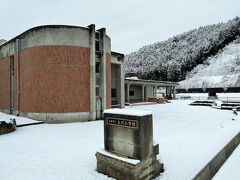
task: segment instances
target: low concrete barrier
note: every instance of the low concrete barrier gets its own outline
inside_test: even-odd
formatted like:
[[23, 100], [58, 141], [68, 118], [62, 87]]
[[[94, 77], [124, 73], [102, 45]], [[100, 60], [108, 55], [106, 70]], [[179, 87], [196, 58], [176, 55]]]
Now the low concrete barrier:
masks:
[[222, 149], [202, 170], [193, 178], [191, 179], [196, 180], [209, 180], [213, 178], [214, 176], [224, 163], [229, 157], [236, 148], [240, 143], [240, 132]]
[[154, 103], [162, 104], [166, 103], [164, 98], [150, 97], [148, 98], [148, 102], [156, 102]]

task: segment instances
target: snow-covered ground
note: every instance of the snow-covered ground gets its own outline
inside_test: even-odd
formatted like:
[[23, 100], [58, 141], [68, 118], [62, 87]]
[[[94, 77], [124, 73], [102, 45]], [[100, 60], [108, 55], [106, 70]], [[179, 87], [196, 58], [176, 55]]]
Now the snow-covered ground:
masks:
[[[19, 128], [13, 133], [0, 136], [0, 179], [9, 180], [43, 180], [53, 180], [106, 179], [110, 178], [101, 174], [95, 172], [96, 164], [95, 152], [103, 148], [104, 144], [103, 127], [103, 121], [94, 121], [96, 122], [61, 124], [46, 124]], [[190, 179], [199, 171], [204, 167], [206, 163], [214, 157], [218, 151], [226, 145], [229, 140], [239, 132], [240, 124], [240, 118], [235, 116], [231, 111], [214, 109], [209, 107], [200, 107], [187, 105], [193, 101], [185, 100], [176, 100], [171, 103], [165, 104], [127, 107], [136, 110], [140, 109], [153, 111], [154, 140], [159, 142], [160, 150], [160, 154], [158, 157], [165, 166], [165, 172], [156, 179], [165, 180], [183, 180]], [[232, 121], [233, 116], [236, 120]]]
[[220, 169], [214, 177], [213, 180], [225, 180], [229, 179], [234, 180], [239, 180], [240, 178], [240, 170], [239, 172], [240, 166], [240, 146], [238, 146], [233, 153]]

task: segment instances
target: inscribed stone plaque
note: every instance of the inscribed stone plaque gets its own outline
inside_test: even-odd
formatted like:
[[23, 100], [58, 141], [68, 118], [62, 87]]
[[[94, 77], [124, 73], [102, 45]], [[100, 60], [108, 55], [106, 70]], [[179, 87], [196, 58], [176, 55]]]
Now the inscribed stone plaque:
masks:
[[151, 112], [147, 111], [139, 111], [124, 109], [113, 109], [104, 111], [104, 138], [105, 150], [112, 152], [119, 155], [135, 159], [143, 160], [148, 158], [152, 156], [153, 150], [153, 139], [152, 116]]

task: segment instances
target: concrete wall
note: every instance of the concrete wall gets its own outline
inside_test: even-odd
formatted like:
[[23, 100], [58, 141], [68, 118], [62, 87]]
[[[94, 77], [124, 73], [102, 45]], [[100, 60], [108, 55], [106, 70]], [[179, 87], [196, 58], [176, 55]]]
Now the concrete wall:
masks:
[[[134, 91], [134, 96], [129, 96], [129, 99], [132, 100], [142, 100], [142, 85], [131, 85], [130, 87], [130, 91]], [[145, 89], [145, 100], [149, 99], [147, 98], [149, 97], [153, 97], [153, 87], [151, 86], [146, 86]], [[126, 87], [125, 90], [126, 92]]]
[[112, 99], [113, 102], [114, 100], [119, 108], [123, 108], [125, 104], [124, 91], [125, 91], [124, 88], [124, 56], [125, 55], [113, 52], [111, 54], [111, 59], [112, 67], [111, 65], [112, 77], [112, 89], [116, 89], [117, 93], [117, 97]]
[[153, 86], [146, 86], [146, 93], [145, 98], [147, 101], [148, 97], [153, 97]]
[[142, 86], [136, 85], [131, 85], [129, 91], [134, 91], [134, 96], [129, 95], [129, 99], [132, 100], [142, 100]]
[[88, 28], [75, 27], [69, 26], [42, 26], [34, 28], [33, 28], [23, 33], [17, 37], [2, 46], [0, 46], [0, 58], [9, 56], [9, 54], [15, 54], [17, 49], [16, 44], [16, 39], [19, 39], [19, 51], [21, 51], [25, 49], [38, 46], [53, 45], [79, 46], [84, 47], [88, 47], [90, 46], [89, 39], [89, 32]]

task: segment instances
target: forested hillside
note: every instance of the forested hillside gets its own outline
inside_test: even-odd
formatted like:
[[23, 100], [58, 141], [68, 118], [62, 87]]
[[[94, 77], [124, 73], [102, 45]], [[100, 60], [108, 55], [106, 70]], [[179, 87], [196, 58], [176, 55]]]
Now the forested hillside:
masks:
[[202, 64], [208, 57], [215, 55], [223, 48], [228, 44], [236, 39], [240, 34], [240, 18], [237, 17], [225, 23], [221, 23], [198, 28], [173, 37], [165, 41], [152, 44], [144, 47], [126, 56], [125, 72], [136, 72], [139, 78], [145, 79], [162, 80], [175, 81], [179, 81], [185, 79], [187, 73], [194, 69], [198, 64]]

